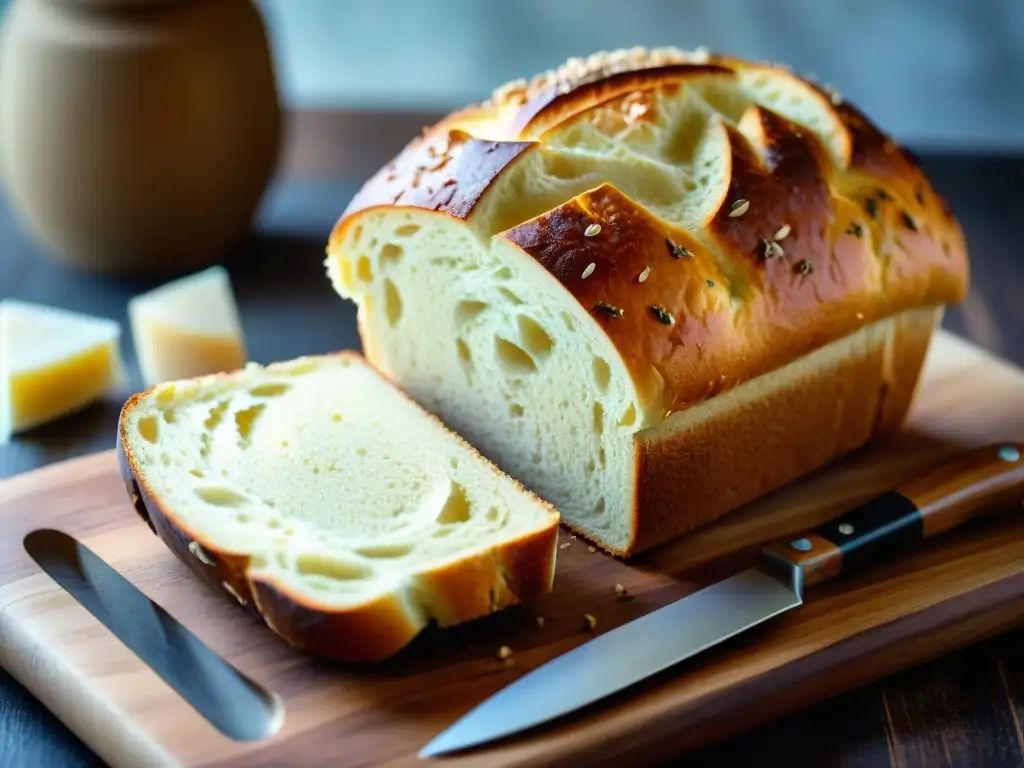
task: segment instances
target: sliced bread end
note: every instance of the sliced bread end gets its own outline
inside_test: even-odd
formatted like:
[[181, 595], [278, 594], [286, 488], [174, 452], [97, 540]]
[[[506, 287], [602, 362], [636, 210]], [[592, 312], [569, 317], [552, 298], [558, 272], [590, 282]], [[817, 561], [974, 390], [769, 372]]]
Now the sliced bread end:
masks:
[[237, 602], [291, 644], [314, 654], [351, 662], [377, 662], [401, 650], [431, 622], [448, 627], [490, 614], [549, 591], [553, 584], [559, 517], [555, 509], [503, 472], [354, 352], [341, 352], [162, 384], [131, 397], [121, 412], [118, 443], [120, 467], [134, 508], [171, 551], [222, 594]]

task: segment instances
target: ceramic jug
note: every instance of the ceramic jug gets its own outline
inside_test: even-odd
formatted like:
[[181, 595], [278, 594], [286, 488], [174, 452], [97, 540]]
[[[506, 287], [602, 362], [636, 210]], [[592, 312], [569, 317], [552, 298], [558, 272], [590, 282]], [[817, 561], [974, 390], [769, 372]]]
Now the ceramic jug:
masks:
[[281, 110], [270, 45], [260, 12], [249, 0], [13, 0], [4, 16], [0, 39], [0, 168], [7, 200], [25, 227], [60, 261], [96, 272], [129, 276], [165, 275], [193, 270], [219, 261], [247, 230], [276, 165], [281, 137]]

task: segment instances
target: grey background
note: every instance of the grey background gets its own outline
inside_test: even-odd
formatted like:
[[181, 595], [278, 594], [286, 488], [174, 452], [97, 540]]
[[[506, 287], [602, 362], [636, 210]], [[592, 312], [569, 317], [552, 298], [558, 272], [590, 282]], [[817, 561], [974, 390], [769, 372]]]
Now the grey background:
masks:
[[810, 72], [835, 85], [898, 138], [922, 147], [1018, 149], [1024, 147], [1024, 0], [629, 0], [445, 0], [257, 0], [268, 22], [286, 98], [290, 103], [309, 106], [404, 107], [450, 108], [485, 95], [495, 84], [551, 67], [569, 56], [633, 45], [705, 46], [749, 57], [788, 62], [798, 72]]
[[[811, 72], [836, 86], [899, 139], [922, 148], [1018, 150], [1024, 147], [1024, 0], [509, 0], [253, 0], [266, 17], [286, 102], [292, 106], [320, 107], [448, 109], [485, 96], [495, 84], [550, 68], [566, 58], [617, 47], [669, 45], [691, 48], [701, 45], [743, 56], [789, 63], [799, 73]], [[51, 2], [47, 0], [0, 0], [0, 11], [12, 2]]]

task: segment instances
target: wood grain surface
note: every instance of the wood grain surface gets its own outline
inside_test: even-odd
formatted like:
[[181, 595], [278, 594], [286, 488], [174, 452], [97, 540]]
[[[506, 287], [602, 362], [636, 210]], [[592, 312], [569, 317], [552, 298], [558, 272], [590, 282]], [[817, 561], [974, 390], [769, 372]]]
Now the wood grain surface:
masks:
[[[1024, 763], [1020, 726], [1024, 719], [1024, 629], [1017, 628], [826, 701], [670, 760], [668, 765], [719, 766], [763, 764], [768, 756], [789, 768], [840, 766], [863, 768], [971, 768], [981, 765], [1020, 768]], [[286, 152], [280, 176], [268, 193], [250, 238], [226, 258], [254, 359], [264, 361], [356, 344], [354, 310], [336, 298], [322, 277], [323, 237], [360, 183], [437, 114], [330, 109], [289, 114]], [[1024, 261], [1018, 253], [1024, 228], [1019, 212], [1024, 199], [1024, 155], [1008, 153], [914, 147], [936, 187], [947, 198], [964, 225], [972, 257], [972, 291], [963, 305], [947, 311], [944, 326], [1002, 357], [1024, 367]], [[59, 268], [24, 234], [0, 196], [0, 296], [42, 301], [125, 321], [125, 303], [132, 294], [154, 286], [132, 281], [107, 281]], [[106, 765], [5, 670], [0, 670], [0, 765], [63, 768]], [[119, 404], [115, 397], [73, 417], [32, 431], [0, 449], [0, 478], [110, 447]], [[974, 408], [977, 394], [964, 386], [959, 395]], [[930, 752], [914, 746], [927, 743], [944, 744], [942, 752]], [[1012, 745], [987, 752], [980, 748], [985, 744]], [[133, 365], [133, 348], [125, 344], [127, 363]], [[897, 711], [914, 712], [911, 718], [890, 717]]]
[[764, 550], [772, 563], [786, 570], [797, 567], [804, 588], [816, 586], [853, 569], [864, 568], [899, 556], [902, 551], [919, 546], [921, 540], [947, 532], [978, 516], [1004, 510], [1024, 500], [1024, 446], [1009, 440], [969, 450], [897, 487], [835, 517], [813, 531], [801, 532], [771, 544]]
[[[652, 610], [744, 564], [763, 543], [809, 528], [982, 442], [1024, 438], [1024, 373], [943, 332], [932, 347], [921, 391], [906, 430], [715, 524], [625, 565], [564, 534], [555, 592], [542, 600], [448, 632], [430, 632], [390, 664], [354, 669], [303, 657], [193, 578], [134, 516], [120, 483], [113, 453], [108, 451], [21, 475], [0, 485], [0, 516], [6, 531], [0, 542], [0, 662], [103, 758], [113, 765], [416, 765], [415, 752], [443, 727], [522, 672], [585, 641], [584, 613], [597, 617], [596, 634]], [[435, 761], [455, 765], [595, 765], [668, 758], [1007, 629], [1024, 620], [1024, 516], [1017, 507], [928, 541], [904, 559], [833, 580], [809, 592], [806, 606], [560, 724], [492, 749]], [[26, 532], [47, 525], [74, 534], [216, 650], [284, 699], [284, 726], [274, 739], [252, 744], [235, 743], [217, 732], [32, 562], [20, 543]], [[909, 698], [890, 702], [885, 711], [893, 734], [911, 727], [922, 710]], [[950, 745], [910, 742], [892, 748], [907, 751], [948, 750]], [[1024, 685], [1024, 667], [997, 673]], [[502, 644], [514, 650], [511, 665], [496, 657]], [[979, 755], [1020, 745], [979, 745]], [[615, 584], [626, 586], [632, 599], [618, 599]], [[974, 680], [964, 680], [963, 698], [969, 699]]]
[[[970, 453], [909, 482], [899, 489], [902, 494], [914, 502], [923, 517], [923, 535], [927, 537], [939, 535], [960, 525], [977, 514], [984, 513], [989, 502], [1004, 506], [1024, 497], [1024, 465], [1019, 460], [1024, 451], [1019, 444], [1008, 443], [1000, 446], [988, 446], [975, 453]], [[1001, 457], [1004, 451], [1008, 452], [1006, 460]]]

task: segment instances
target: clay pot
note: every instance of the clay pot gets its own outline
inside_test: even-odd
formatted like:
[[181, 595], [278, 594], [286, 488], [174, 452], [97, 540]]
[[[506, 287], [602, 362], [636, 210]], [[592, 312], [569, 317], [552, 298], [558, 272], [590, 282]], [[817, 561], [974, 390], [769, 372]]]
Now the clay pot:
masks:
[[247, 229], [276, 166], [280, 148], [282, 115], [270, 48], [261, 16], [250, 0], [14, 0], [5, 16], [0, 38], [0, 167], [8, 200], [24, 225], [58, 260], [99, 273], [139, 276], [165, 275], [195, 270], [219, 261]]

